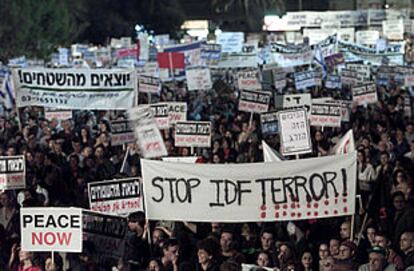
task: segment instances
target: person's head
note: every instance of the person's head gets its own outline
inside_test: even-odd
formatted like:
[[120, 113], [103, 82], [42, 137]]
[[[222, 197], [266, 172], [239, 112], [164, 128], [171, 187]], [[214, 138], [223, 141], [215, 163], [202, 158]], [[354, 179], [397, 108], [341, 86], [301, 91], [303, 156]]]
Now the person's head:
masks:
[[369, 251], [369, 270], [372, 271], [382, 271], [386, 263], [386, 259], [387, 253], [385, 249], [380, 247], [374, 246]]
[[162, 243], [165, 239], [165, 235], [164, 231], [158, 228], [155, 228], [152, 234], [152, 242], [154, 245], [158, 245], [162, 244]]
[[357, 162], [360, 164], [364, 164], [366, 162], [366, 158], [365, 153], [363, 150], [358, 150], [357, 155]]
[[157, 259], [150, 259], [150, 260], [148, 264], [147, 271], [160, 271], [164, 270], [161, 268], [163, 267], [161, 262]]
[[305, 270], [308, 270], [312, 268], [313, 260], [313, 259], [312, 255], [310, 251], [305, 251], [302, 255], [301, 259], [301, 263]]
[[385, 249], [389, 248], [389, 247], [391, 243], [386, 234], [382, 232], [377, 232], [374, 239], [374, 245], [380, 247], [385, 248]]
[[222, 225], [218, 222], [211, 222], [211, 231], [214, 233], [220, 233], [222, 228]]
[[221, 249], [223, 253], [227, 253], [231, 251], [233, 249], [234, 239], [234, 235], [232, 231], [228, 229], [224, 229], [221, 233], [220, 238], [220, 243]]
[[286, 243], [281, 243], [279, 247], [279, 252], [278, 257], [282, 262], [286, 262], [290, 260], [293, 257], [292, 250], [288, 244]]
[[272, 250], [274, 245], [274, 238], [273, 231], [269, 229], [264, 229], [261, 234], [260, 237], [261, 244], [261, 248], [266, 251], [268, 250]]
[[354, 255], [355, 254], [356, 246], [352, 241], [347, 240], [342, 242], [339, 248], [339, 257], [337, 257], [341, 260], [347, 260], [351, 259]]
[[171, 261], [172, 262], [179, 257], [179, 244], [177, 240], [175, 239], [170, 239], [172, 238], [165, 240], [163, 247], [163, 254], [167, 261]]
[[200, 240], [197, 244], [197, 250], [198, 262], [202, 265], [206, 265], [216, 260], [218, 255], [217, 254], [219, 250], [219, 248], [217, 242], [212, 238], [205, 238], [207, 239]]
[[368, 240], [371, 244], [374, 244], [375, 240], [375, 236], [377, 231], [375, 227], [373, 226], [368, 226], [366, 232], [366, 233]]
[[335, 269], [335, 260], [332, 256], [328, 256], [327, 258], [322, 261], [323, 271], [334, 271]]
[[271, 258], [268, 252], [264, 251], [260, 251], [257, 255], [256, 260], [256, 264], [261, 267], [272, 267], [273, 265], [271, 263]]
[[0, 192], [0, 205], [3, 206], [7, 208], [9, 208], [13, 206], [13, 203], [12, 198], [10, 193], [6, 191], [2, 192]]
[[128, 226], [130, 230], [138, 234], [138, 235], [143, 233], [144, 227], [146, 222], [145, 220], [145, 216], [144, 212], [140, 211], [135, 212], [131, 213], [128, 216]]
[[400, 248], [403, 253], [406, 254], [411, 251], [414, 250], [414, 232], [405, 232], [401, 235], [400, 240]]
[[337, 239], [334, 238], [330, 240], [329, 245], [329, 251], [331, 256], [337, 256], [339, 253], [339, 249], [340, 241]]
[[33, 252], [21, 250], [19, 252], [19, 261], [22, 262], [28, 261], [32, 261], [33, 257]]
[[381, 166], [382, 165], [387, 165], [389, 161], [389, 154], [386, 152], [381, 152], [380, 157]]
[[54, 258], [54, 262], [52, 262], [52, 257], [50, 256], [48, 256], [45, 262], [45, 271], [62, 271], [63, 269], [63, 260], [59, 253], [55, 253]]
[[342, 240], [350, 239], [351, 231], [351, 225], [350, 221], [345, 221], [341, 224], [340, 229], [340, 236]]
[[405, 198], [405, 197], [404, 193], [400, 191], [397, 191], [392, 194], [392, 203], [395, 210], [400, 211], [404, 209], [406, 203]]
[[329, 255], [329, 248], [327, 244], [325, 243], [321, 243], [319, 246], [319, 258], [322, 260], [326, 259]]

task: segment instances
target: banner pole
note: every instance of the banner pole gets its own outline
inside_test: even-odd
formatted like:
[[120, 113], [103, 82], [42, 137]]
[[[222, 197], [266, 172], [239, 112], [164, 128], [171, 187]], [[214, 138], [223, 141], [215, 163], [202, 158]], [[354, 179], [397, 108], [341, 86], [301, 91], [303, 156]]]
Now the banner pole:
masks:
[[190, 148], [190, 153], [192, 157], [194, 153], [194, 148], [192, 145]]
[[121, 174], [124, 170], [124, 169], [129, 153], [129, 147], [128, 145], [124, 156], [123, 162], [121, 167], [120, 172]]
[[354, 213], [351, 217], [351, 230], [350, 237], [350, 241], [353, 241], [354, 229], [355, 219], [355, 215]]
[[54, 260], [54, 252], [52, 249], [51, 254], [52, 265], [54, 265], [55, 261]]
[[252, 125], [253, 119], [253, 112], [251, 112], [250, 117], [249, 123], [249, 127], [253, 126]]

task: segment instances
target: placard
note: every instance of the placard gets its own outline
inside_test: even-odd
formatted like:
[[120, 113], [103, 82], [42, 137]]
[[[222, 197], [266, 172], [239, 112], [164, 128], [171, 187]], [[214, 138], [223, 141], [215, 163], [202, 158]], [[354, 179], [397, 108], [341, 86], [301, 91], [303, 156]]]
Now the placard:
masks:
[[25, 157], [23, 154], [18, 156], [4, 156], [0, 157], [0, 190], [17, 189], [22, 189], [26, 187], [26, 182], [25, 175], [26, 177]]
[[380, 35], [379, 31], [373, 30], [362, 30], [356, 32], [356, 42], [357, 44], [368, 45], [376, 45], [378, 38], [379, 40]]
[[341, 82], [341, 78], [340, 76], [332, 75], [327, 75], [327, 77], [325, 83], [325, 87], [329, 89], [340, 89], [342, 85]]
[[242, 48], [244, 43], [244, 33], [242, 32], [221, 32], [217, 37], [217, 43], [221, 45], [221, 51], [224, 53], [238, 53], [242, 52]]
[[112, 121], [111, 122], [111, 145], [113, 146], [117, 146], [122, 145], [127, 143], [131, 143], [135, 141], [135, 139], [133, 131], [129, 124], [129, 120], [114, 120]]
[[240, 93], [239, 104], [239, 108], [238, 106], [239, 111], [252, 112], [260, 113], [263, 112], [267, 112], [268, 110], [269, 105], [271, 96], [271, 92], [261, 91], [245, 90], [241, 90]]
[[172, 163], [148, 160], [142, 160], [142, 169], [145, 198], [146, 217], [151, 220], [196, 221], [210, 222], [214, 221], [229, 222], [243, 222], [303, 220], [355, 214], [356, 180], [356, 152], [350, 154], [316, 158], [269, 163], [229, 164], [194, 164]]
[[402, 19], [397, 19], [399, 20], [386, 20], [382, 22], [383, 32], [384, 36], [389, 40], [403, 40], [404, 36], [404, 23]]
[[187, 121], [185, 122], [177, 122], [175, 126], [175, 147], [211, 147], [211, 122], [207, 121]]
[[263, 136], [264, 135], [273, 135], [279, 133], [279, 127], [277, 117], [277, 111], [273, 111], [269, 112], [264, 112], [260, 114], [261, 127]]
[[352, 70], [357, 72], [357, 77], [360, 83], [371, 81], [371, 73], [370, 66], [368, 65], [351, 63], [347, 63], [346, 65], [347, 69]]
[[333, 103], [312, 103], [311, 114], [309, 119], [311, 126], [332, 127], [341, 127], [341, 105]]
[[303, 72], [296, 72], [294, 75], [295, 79], [295, 83], [296, 89], [305, 89], [309, 87], [312, 87], [320, 85], [321, 79], [318, 74], [314, 71], [305, 71]]
[[282, 111], [278, 111], [278, 116], [279, 126], [281, 137], [281, 152], [283, 156], [300, 154], [312, 152], [312, 148], [310, 130], [306, 110], [302, 108], [303, 109], [298, 109]]
[[210, 70], [208, 67], [198, 67], [196, 68], [192, 68], [186, 69], [186, 73], [187, 85], [189, 91], [198, 90], [208, 90], [212, 88], [212, 83], [211, 79]]
[[72, 111], [70, 110], [64, 110], [48, 108], [45, 108], [44, 115], [45, 113], [45, 119], [49, 120], [50, 121], [54, 119], [62, 121], [70, 119], [72, 119]]
[[126, 235], [128, 231], [127, 218], [106, 214], [84, 210], [82, 211], [83, 219], [83, 223], [82, 225], [84, 240], [93, 244], [94, 248], [93, 255], [94, 260], [102, 266], [116, 266], [120, 258], [124, 257], [124, 252], [126, 240]]
[[159, 129], [167, 129], [170, 127], [169, 124], [169, 118], [168, 103], [157, 103], [155, 104], [150, 104], [150, 107], [152, 110], [156, 124]]
[[21, 239], [21, 250], [34, 252], [39, 251], [77, 252], [82, 252], [82, 212], [80, 208], [67, 208], [41, 207], [31, 208], [25, 207], [20, 209]]
[[186, 121], [187, 119], [187, 104], [184, 102], [168, 102], [168, 115], [169, 117], [168, 121], [170, 126], [175, 124], [178, 121]]
[[139, 92], [143, 93], [147, 93], [159, 95], [159, 94], [161, 90], [161, 82], [159, 78], [153, 77], [152, 76], [140, 75], [138, 78], [138, 80]]
[[278, 110], [284, 109], [288, 109], [305, 108], [308, 114], [310, 114], [311, 107], [312, 101], [311, 94], [307, 93], [303, 94], [298, 94], [276, 95], [275, 98], [275, 105]]
[[157, 157], [166, 156], [167, 152], [163, 139], [159, 130], [154, 120], [152, 111], [148, 105], [133, 108], [128, 111], [129, 119], [134, 130], [135, 136], [137, 140], [141, 153], [144, 158], [153, 158]]
[[375, 83], [371, 83], [365, 85], [353, 87], [352, 89], [353, 101], [358, 105], [365, 105], [373, 103], [375, 103], [378, 101], [377, 90]]
[[241, 71], [237, 73], [238, 87], [241, 90], [261, 90], [262, 86], [260, 82], [259, 74], [258, 70], [255, 70], [251, 71]]
[[137, 211], [143, 211], [143, 200], [140, 182], [139, 178], [126, 178], [124, 179], [108, 180], [97, 182], [92, 182], [88, 183], [89, 208], [93, 211], [98, 211], [103, 213], [116, 214], [128, 214]]
[[351, 86], [351, 87], [360, 83], [359, 79], [358, 78], [358, 74], [356, 71], [348, 69], [342, 69], [341, 72], [341, 84], [344, 85]]

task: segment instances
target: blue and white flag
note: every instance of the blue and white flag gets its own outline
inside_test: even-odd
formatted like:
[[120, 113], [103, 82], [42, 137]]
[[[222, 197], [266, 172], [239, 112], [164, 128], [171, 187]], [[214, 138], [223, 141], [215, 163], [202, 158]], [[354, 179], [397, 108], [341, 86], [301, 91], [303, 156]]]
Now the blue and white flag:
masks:
[[6, 73], [3, 82], [4, 83], [0, 85], [0, 103], [2, 103], [6, 109], [12, 109], [15, 105], [15, 95], [14, 90], [12, 84], [12, 77], [10, 73]]

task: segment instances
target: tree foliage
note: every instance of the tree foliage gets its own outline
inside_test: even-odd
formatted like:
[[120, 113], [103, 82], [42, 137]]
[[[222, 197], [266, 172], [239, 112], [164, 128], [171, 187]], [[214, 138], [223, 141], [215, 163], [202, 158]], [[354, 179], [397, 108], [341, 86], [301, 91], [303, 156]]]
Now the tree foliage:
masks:
[[125, 0], [121, 1], [105, 0], [1, 0], [0, 9], [0, 60], [6, 63], [8, 58], [24, 55], [30, 57], [46, 58], [57, 46], [67, 46], [74, 42], [83, 42], [99, 44], [105, 44], [111, 37], [134, 36], [134, 26], [141, 23], [148, 29], [152, 29], [157, 33], [169, 33], [174, 36], [184, 20], [182, 11], [177, 0], [147, 0], [143, 1]]

